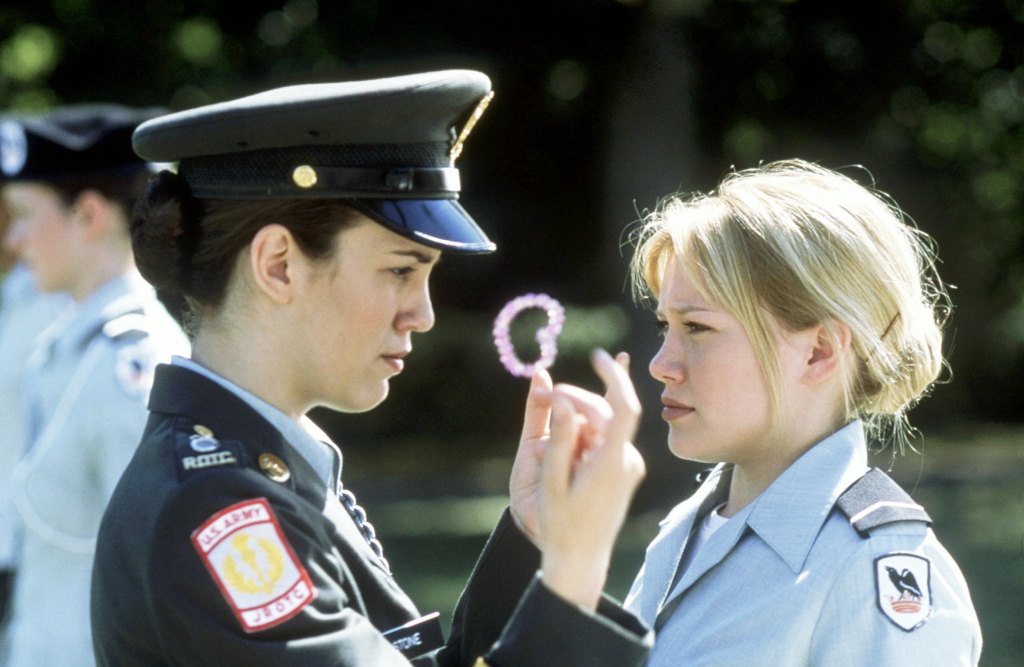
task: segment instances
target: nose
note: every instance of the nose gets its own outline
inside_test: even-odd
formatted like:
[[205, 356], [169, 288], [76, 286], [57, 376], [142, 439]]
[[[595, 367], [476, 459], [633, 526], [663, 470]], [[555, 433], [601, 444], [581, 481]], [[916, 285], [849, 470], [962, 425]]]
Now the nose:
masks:
[[17, 256], [21, 253], [23, 243], [24, 231], [23, 229], [24, 225], [19, 218], [13, 218], [9, 224], [3, 235], [3, 245], [7, 252]]
[[401, 311], [396, 319], [396, 326], [400, 331], [425, 332], [433, 328], [435, 321], [435, 314], [433, 309], [428, 285], [424, 285], [413, 300]]
[[675, 347], [671, 346], [667, 337], [663, 341], [657, 352], [650, 361], [648, 369], [651, 376], [666, 385], [683, 383], [685, 377], [684, 366], [682, 356]]

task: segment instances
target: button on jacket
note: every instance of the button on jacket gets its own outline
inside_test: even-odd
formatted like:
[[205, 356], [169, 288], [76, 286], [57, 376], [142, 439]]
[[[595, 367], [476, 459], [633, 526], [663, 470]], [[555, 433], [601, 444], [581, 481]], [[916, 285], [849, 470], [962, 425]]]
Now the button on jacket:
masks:
[[[336, 494], [337, 484], [276, 427], [237, 392], [184, 366], [159, 366], [150, 404], [151, 416], [139, 448], [114, 494], [101, 527], [93, 580], [92, 619], [98, 665], [301, 665], [378, 666], [410, 664], [382, 633], [422, 617], [420, 612], [405, 594]], [[560, 600], [535, 578], [540, 556], [505, 513], [483, 552], [456, 611], [451, 638], [442, 649], [414, 659], [416, 665], [473, 665], [481, 655], [493, 667], [551, 664], [621, 667], [644, 664], [650, 632], [631, 615], [606, 600], [594, 616]]]
[[[978, 661], [982, 642], [979, 624], [962, 573], [925, 522], [900, 521], [881, 526], [862, 537], [834, 505], [839, 495], [868, 470], [862, 423], [855, 421], [810, 449], [766, 489], [759, 497], [712, 534], [684, 572], [675, 575], [695, 523], [727, 496], [729, 469], [720, 465], [692, 497], [671, 510], [647, 551], [644, 564], [624, 604], [657, 629], [649, 666], [732, 665], [975, 665]], [[899, 626], [882, 610], [896, 594], [883, 565], [909, 558], [925, 567], [918, 570], [919, 586], [927, 588], [928, 618], [909, 630]]]

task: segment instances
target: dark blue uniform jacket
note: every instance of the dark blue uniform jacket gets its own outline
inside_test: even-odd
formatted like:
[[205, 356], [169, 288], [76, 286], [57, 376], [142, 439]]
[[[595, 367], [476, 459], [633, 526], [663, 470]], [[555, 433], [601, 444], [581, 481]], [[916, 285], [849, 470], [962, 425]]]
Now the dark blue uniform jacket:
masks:
[[[162, 665], [338, 665], [342, 666], [487, 664], [502, 667], [549, 664], [626, 667], [643, 663], [650, 645], [650, 632], [633, 616], [606, 599], [596, 615], [587, 614], [550, 593], [538, 580], [539, 553], [505, 514], [489, 540], [458, 605], [449, 639], [441, 649], [406, 658], [382, 633], [422, 616], [382, 565], [348, 514], [338, 511], [335, 494], [271, 424], [230, 391], [186, 368], [160, 365], [150, 400], [151, 415], [140, 444], [105, 513], [99, 535], [93, 578], [92, 615], [94, 645], [98, 664], [139, 667]], [[289, 475], [280, 475], [281, 467], [260, 467], [267, 454], [281, 462]], [[213, 438], [196, 442], [197, 434], [209, 432]]]

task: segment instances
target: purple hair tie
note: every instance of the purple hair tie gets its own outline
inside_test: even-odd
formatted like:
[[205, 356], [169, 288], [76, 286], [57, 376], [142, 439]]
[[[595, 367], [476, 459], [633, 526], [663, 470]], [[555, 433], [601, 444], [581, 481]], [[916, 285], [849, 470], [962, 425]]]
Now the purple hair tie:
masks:
[[[522, 377], [531, 377], [537, 369], [547, 369], [554, 363], [557, 353], [556, 339], [561, 332], [565, 321], [565, 310], [558, 301], [548, 295], [529, 293], [515, 298], [505, 305], [495, 320], [493, 332], [494, 340], [502, 363], [511, 375]], [[535, 362], [528, 364], [521, 361], [517, 356], [510, 337], [510, 323], [522, 311], [529, 308], [538, 308], [547, 312], [548, 324], [536, 332], [535, 338], [540, 346], [540, 356]]]

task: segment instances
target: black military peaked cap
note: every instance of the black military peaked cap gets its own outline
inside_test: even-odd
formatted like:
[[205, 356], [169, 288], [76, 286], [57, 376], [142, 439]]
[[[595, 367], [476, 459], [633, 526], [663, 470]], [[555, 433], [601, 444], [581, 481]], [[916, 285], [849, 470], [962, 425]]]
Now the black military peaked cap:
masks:
[[83, 104], [59, 107], [45, 114], [29, 116], [12, 116], [0, 118], [0, 181], [38, 181], [53, 182], [108, 172], [143, 170], [149, 165], [132, 150], [131, 135], [139, 124], [166, 111], [158, 108], [133, 108], [112, 104]]
[[461, 188], [458, 170], [453, 166], [466, 137], [490, 100], [490, 80], [482, 73], [465, 70], [450, 70], [371, 80], [291, 86], [155, 118], [139, 127], [133, 138], [136, 153], [149, 160], [178, 163], [178, 171], [196, 197], [207, 199], [344, 198], [373, 219], [396, 232], [431, 247], [464, 252], [490, 252], [495, 246], [456, 200]]

